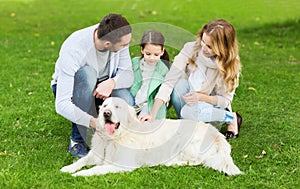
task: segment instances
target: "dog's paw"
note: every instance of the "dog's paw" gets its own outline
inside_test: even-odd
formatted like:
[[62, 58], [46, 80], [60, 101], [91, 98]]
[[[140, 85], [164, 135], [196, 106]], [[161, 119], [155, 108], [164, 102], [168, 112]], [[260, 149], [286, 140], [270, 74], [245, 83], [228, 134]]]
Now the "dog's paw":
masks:
[[76, 169], [74, 166], [70, 165], [66, 166], [65, 166], [60, 169], [61, 172], [72, 173], [73, 173], [77, 170]]
[[94, 175], [91, 171], [87, 170], [81, 170], [83, 171], [79, 171], [77, 172], [72, 174], [72, 176], [76, 177], [77, 176], [90, 176]]

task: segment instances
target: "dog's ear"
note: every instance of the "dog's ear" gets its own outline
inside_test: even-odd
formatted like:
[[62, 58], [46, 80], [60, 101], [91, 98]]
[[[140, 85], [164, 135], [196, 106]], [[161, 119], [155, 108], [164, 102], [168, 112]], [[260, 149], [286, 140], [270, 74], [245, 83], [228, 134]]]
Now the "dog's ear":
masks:
[[134, 108], [132, 106], [128, 105], [128, 109], [130, 117], [135, 118], [137, 117], [136, 112]]
[[138, 120], [135, 109], [131, 106], [129, 104], [128, 107], [128, 116], [127, 117], [129, 126], [132, 122], [134, 122], [138, 121]]

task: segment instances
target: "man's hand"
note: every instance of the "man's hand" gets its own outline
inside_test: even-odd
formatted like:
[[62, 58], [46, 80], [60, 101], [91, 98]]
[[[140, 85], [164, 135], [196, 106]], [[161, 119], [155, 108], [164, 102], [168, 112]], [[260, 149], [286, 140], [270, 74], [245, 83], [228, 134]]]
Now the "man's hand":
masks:
[[99, 98], [104, 100], [110, 96], [115, 86], [115, 82], [112, 78], [108, 79], [98, 84], [93, 94], [96, 98]]
[[102, 132], [100, 130], [100, 126], [98, 118], [91, 118], [90, 121], [90, 128], [96, 129], [95, 130], [95, 131], [98, 135], [102, 135]]
[[89, 126], [92, 128], [96, 129], [96, 121], [95, 123], [96, 119], [95, 121], [96, 118], [91, 118], [90, 121]]

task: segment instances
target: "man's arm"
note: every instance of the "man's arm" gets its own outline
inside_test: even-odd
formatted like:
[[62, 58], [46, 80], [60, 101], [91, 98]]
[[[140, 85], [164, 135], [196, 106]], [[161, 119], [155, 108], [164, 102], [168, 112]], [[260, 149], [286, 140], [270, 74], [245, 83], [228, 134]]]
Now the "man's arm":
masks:
[[56, 112], [67, 119], [77, 124], [89, 127], [89, 122], [92, 116], [87, 113], [83, 111], [72, 102], [73, 91], [74, 83], [74, 76], [77, 71], [80, 67], [76, 55], [72, 55], [71, 50], [67, 51], [69, 52], [64, 51], [61, 53], [56, 65], [59, 68], [57, 85], [56, 98], [55, 104], [56, 106]]
[[133, 82], [134, 78], [132, 67], [132, 64], [128, 47], [124, 47], [126, 48], [121, 49], [119, 53], [119, 57], [113, 57], [117, 55], [114, 52], [113, 54], [111, 58], [112, 58], [113, 62], [110, 63], [114, 64], [113, 66], [113, 72], [111, 76], [114, 81], [115, 81], [115, 85], [114, 89], [125, 88], [130, 88]]

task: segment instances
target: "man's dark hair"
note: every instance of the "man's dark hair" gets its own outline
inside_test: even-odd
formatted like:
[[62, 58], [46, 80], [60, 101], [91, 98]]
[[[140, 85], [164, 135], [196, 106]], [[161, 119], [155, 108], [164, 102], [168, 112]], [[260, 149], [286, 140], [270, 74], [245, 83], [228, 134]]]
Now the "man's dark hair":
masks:
[[114, 44], [119, 42], [121, 41], [120, 38], [125, 35], [132, 33], [132, 29], [129, 23], [122, 15], [118, 14], [109, 14], [103, 18], [100, 22], [99, 27], [98, 25], [97, 37], [102, 40], [107, 40]]

